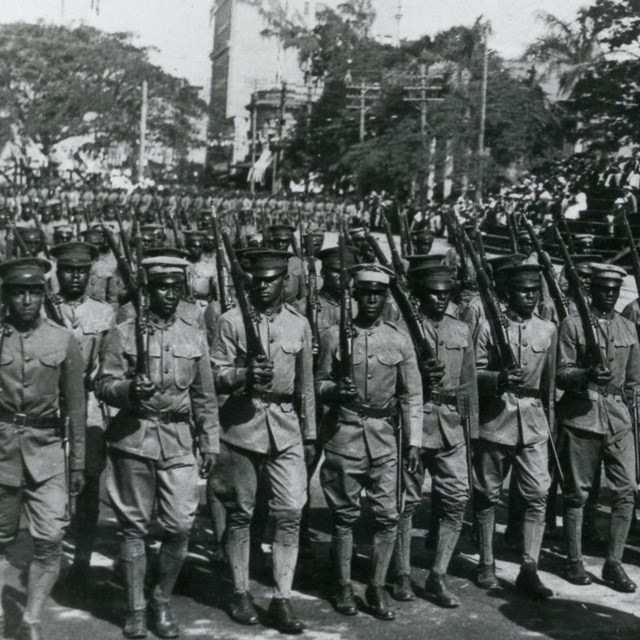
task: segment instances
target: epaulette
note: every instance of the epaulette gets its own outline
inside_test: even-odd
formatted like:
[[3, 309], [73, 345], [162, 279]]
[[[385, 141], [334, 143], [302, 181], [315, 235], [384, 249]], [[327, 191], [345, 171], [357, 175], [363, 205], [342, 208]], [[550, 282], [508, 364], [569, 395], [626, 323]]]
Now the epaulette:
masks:
[[297, 316], [301, 318], [306, 319], [306, 316], [299, 310], [296, 307], [289, 303], [284, 303], [284, 308], [285, 308], [293, 313]]
[[102, 305], [112, 306], [109, 303], [101, 299], [91, 295], [87, 295], [89, 296], [87, 297], [93, 301], [100, 303]]
[[398, 332], [402, 331], [401, 327], [396, 322], [389, 320], [384, 320], [383, 323], [384, 324], [388, 325]]

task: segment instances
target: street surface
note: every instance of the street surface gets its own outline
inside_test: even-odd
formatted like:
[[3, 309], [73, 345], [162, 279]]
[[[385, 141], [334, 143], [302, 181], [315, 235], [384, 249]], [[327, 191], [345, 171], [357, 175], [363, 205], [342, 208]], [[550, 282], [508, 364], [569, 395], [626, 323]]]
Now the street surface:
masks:
[[[371, 617], [364, 608], [355, 618], [345, 618], [334, 611], [330, 603], [329, 556], [331, 521], [316, 475], [312, 483], [312, 555], [299, 561], [292, 606], [309, 627], [302, 637], [312, 640], [375, 640], [391, 637], [398, 640], [423, 640], [537, 638], [565, 640], [637, 639], [640, 635], [640, 594], [618, 594], [601, 582], [602, 550], [586, 549], [585, 562], [595, 584], [578, 588], [562, 579], [563, 549], [562, 538], [545, 543], [540, 564], [542, 581], [554, 590], [556, 598], [542, 604], [521, 599], [513, 588], [520, 558], [502, 542], [505, 519], [504, 507], [499, 513], [496, 541], [497, 566], [502, 588], [490, 593], [478, 589], [473, 582], [478, 552], [470, 540], [470, 521], [468, 512], [458, 554], [452, 561], [449, 583], [463, 605], [457, 610], [444, 610], [424, 599], [422, 589], [433, 556], [423, 548], [429, 510], [427, 499], [416, 515], [412, 552], [413, 582], [417, 597], [413, 603], [393, 603], [398, 618], [392, 622], [381, 622]], [[64, 571], [43, 618], [43, 628], [49, 640], [120, 639], [125, 602], [120, 577], [114, 565], [119, 545], [116, 523], [103, 491], [98, 541], [92, 562], [92, 585], [84, 594], [73, 594], [73, 585], [66, 584]], [[212, 564], [211, 531], [204, 503], [204, 484], [200, 511], [191, 537], [190, 554], [175, 592], [174, 607], [184, 638], [218, 638], [226, 640], [276, 639], [283, 636], [266, 626], [242, 627], [232, 622], [223, 609], [224, 597], [230, 589], [223, 564]], [[24, 531], [10, 551], [11, 566], [4, 595], [7, 638], [13, 636], [24, 605], [24, 570], [32, 546]], [[373, 522], [366, 510], [356, 534], [357, 550], [354, 560], [355, 593], [364, 595]], [[252, 591], [261, 613], [265, 612], [271, 596], [269, 573], [257, 571], [252, 574]], [[632, 534], [624, 559], [631, 578], [640, 584], [640, 535]], [[602, 489], [599, 528], [606, 535], [608, 513], [607, 490]], [[632, 298], [635, 288], [631, 278], [626, 280], [624, 303]], [[156, 554], [159, 539], [157, 531], [151, 542], [151, 558]], [[438, 239], [433, 252], [443, 251], [446, 244]], [[73, 545], [67, 543], [65, 567], [69, 562]], [[335, 238], [329, 238], [327, 244], [335, 244]]]

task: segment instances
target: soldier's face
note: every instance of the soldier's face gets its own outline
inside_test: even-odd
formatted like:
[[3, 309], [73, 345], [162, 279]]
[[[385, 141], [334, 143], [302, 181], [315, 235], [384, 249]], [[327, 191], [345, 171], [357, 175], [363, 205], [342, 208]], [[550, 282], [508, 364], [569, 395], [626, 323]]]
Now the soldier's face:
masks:
[[58, 265], [57, 274], [62, 295], [65, 296], [75, 297], [84, 294], [89, 280], [91, 266], [86, 266]]
[[418, 290], [418, 296], [425, 311], [429, 317], [441, 319], [445, 313], [451, 297], [451, 288], [445, 287], [440, 289], [423, 287]]
[[149, 284], [149, 309], [160, 318], [167, 319], [171, 317], [175, 312], [180, 301], [184, 295], [184, 283], [183, 279], [169, 278], [155, 281]]
[[429, 236], [418, 236], [415, 242], [415, 250], [416, 254], [421, 255], [426, 255], [430, 253], [433, 243], [433, 238]]
[[541, 285], [539, 281], [535, 282], [513, 282], [508, 285], [507, 294], [508, 304], [511, 310], [523, 318], [530, 318], [535, 310], [539, 301]]
[[316, 234], [312, 234], [312, 240], [314, 255], [315, 257], [319, 253], [322, 248], [324, 241], [324, 235]]
[[73, 233], [69, 231], [62, 232], [56, 231], [53, 236], [53, 240], [54, 244], [59, 244], [71, 241], [73, 238]]
[[261, 308], [268, 308], [279, 304], [282, 299], [285, 281], [287, 276], [284, 272], [283, 274], [265, 277], [258, 274], [253, 275], [250, 282], [250, 293], [252, 301], [255, 305]]
[[204, 247], [204, 239], [198, 238], [194, 238], [189, 240], [187, 247], [190, 257], [194, 261], [199, 261], [203, 253]]
[[288, 235], [273, 235], [271, 238], [271, 242], [272, 248], [277, 250], [286, 251], [289, 247], [291, 243], [291, 236], [287, 234]]
[[340, 290], [340, 271], [333, 269], [322, 269], [323, 286], [324, 288], [335, 291]]
[[614, 309], [620, 294], [621, 284], [618, 280], [606, 279], [599, 279], [591, 282], [591, 293], [592, 303], [596, 310], [602, 313], [610, 313]]
[[358, 304], [358, 315], [368, 321], [375, 321], [381, 314], [387, 298], [388, 288], [385, 284], [370, 282], [362, 282], [357, 284], [354, 290], [354, 296]]
[[29, 325], [35, 322], [39, 316], [44, 297], [44, 287], [39, 285], [6, 285], [3, 289], [3, 299], [7, 309], [8, 315], [13, 318], [21, 324]]
[[31, 255], [36, 256], [42, 249], [42, 244], [41, 240], [33, 238], [35, 239], [25, 239], [25, 244], [28, 250]]

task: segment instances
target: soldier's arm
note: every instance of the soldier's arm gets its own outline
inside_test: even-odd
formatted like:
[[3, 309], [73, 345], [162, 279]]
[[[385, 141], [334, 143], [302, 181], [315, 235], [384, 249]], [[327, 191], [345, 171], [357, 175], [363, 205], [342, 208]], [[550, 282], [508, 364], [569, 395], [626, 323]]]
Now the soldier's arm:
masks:
[[319, 400], [324, 403], [329, 404], [335, 401], [338, 387], [334, 374], [334, 355], [338, 342], [338, 333], [336, 327], [328, 327], [321, 335], [318, 356], [315, 389]]
[[71, 471], [83, 470], [85, 466], [85, 441], [86, 425], [84, 379], [83, 375], [84, 371], [82, 355], [77, 340], [71, 334], [68, 339], [67, 353], [61, 367], [60, 390], [61, 395], [64, 399], [65, 411], [68, 418], [68, 433], [70, 444], [70, 467]]
[[307, 321], [305, 320], [303, 347], [297, 355], [295, 376], [296, 394], [300, 397], [302, 410], [304, 418], [302, 421], [302, 435], [305, 442], [316, 441], [316, 435], [315, 388], [314, 390], [312, 339], [310, 327]]
[[578, 366], [578, 330], [577, 325], [572, 317], [568, 317], [561, 323], [558, 338], [556, 383], [558, 388], [567, 391], [579, 391], [585, 388], [588, 381], [588, 374], [587, 370]]
[[211, 365], [208, 356], [208, 348], [203, 336], [201, 342], [202, 355], [196, 360], [196, 374], [189, 391], [194, 420], [199, 438], [199, 449], [201, 453], [219, 453], [219, 445], [220, 427], [218, 417], [218, 405]]
[[470, 437], [474, 439], [479, 437], [479, 419], [478, 396], [478, 386], [475, 355], [470, 332], [467, 338], [468, 344], [464, 351], [463, 355], [459, 389], [459, 397], [467, 399], [470, 422]]
[[631, 349], [627, 363], [624, 385], [625, 389], [625, 396], [631, 401], [634, 399], [636, 390], [640, 391], [640, 347], [638, 341], [634, 341], [631, 347]]
[[109, 333], [106, 339], [101, 362], [96, 383], [96, 397], [111, 406], [124, 409], [135, 409], [137, 405], [130, 396], [131, 380], [129, 363], [124, 352], [124, 338], [120, 326], [116, 326]]
[[490, 369], [490, 355], [492, 347], [491, 333], [487, 320], [482, 320], [477, 331], [475, 343], [475, 352], [477, 376], [478, 388], [478, 396], [486, 395], [495, 396], [500, 394], [499, 385], [498, 381], [500, 372], [496, 371]]
[[402, 347], [402, 358], [398, 366], [399, 370], [399, 400], [406, 446], [421, 448], [423, 431], [423, 400], [422, 379], [414, 349], [409, 337], [403, 334]]
[[214, 368], [216, 389], [219, 394], [242, 394], [246, 389], [248, 374], [247, 366], [238, 367], [238, 357], [245, 354], [240, 353], [238, 347], [238, 334], [232, 321], [227, 316], [220, 319], [212, 352], [212, 363]]
[[213, 303], [210, 303], [205, 310], [203, 317], [207, 341], [210, 349], [212, 349], [215, 341], [217, 326], [219, 320], [219, 316]]

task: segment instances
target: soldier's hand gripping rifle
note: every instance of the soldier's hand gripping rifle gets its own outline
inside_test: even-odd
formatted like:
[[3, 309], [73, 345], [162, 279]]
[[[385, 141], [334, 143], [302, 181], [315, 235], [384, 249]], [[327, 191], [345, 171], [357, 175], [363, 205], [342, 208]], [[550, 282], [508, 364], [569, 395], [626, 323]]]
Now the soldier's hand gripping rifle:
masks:
[[220, 226], [219, 219], [218, 220], [216, 205], [212, 203], [211, 208], [211, 215], [214, 240], [218, 291], [221, 312], [224, 313], [234, 306], [230, 283], [229, 272], [225, 258]]
[[538, 262], [542, 266], [545, 279], [555, 306], [559, 322], [565, 319], [569, 313], [569, 307], [568, 302], [561, 289], [555, 275], [555, 271], [549, 255], [543, 250], [538, 237], [530, 220], [522, 213], [521, 220], [528, 233], [538, 257]]

